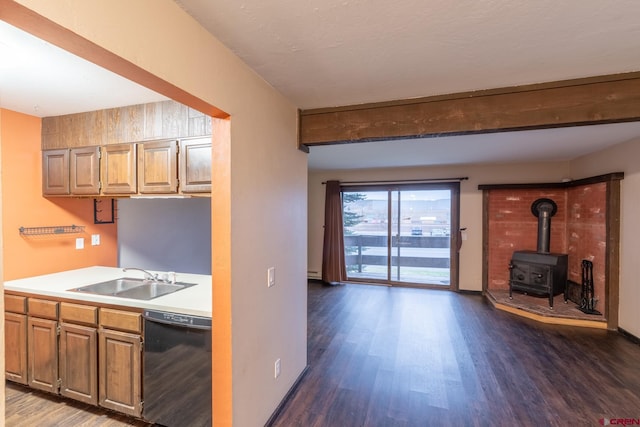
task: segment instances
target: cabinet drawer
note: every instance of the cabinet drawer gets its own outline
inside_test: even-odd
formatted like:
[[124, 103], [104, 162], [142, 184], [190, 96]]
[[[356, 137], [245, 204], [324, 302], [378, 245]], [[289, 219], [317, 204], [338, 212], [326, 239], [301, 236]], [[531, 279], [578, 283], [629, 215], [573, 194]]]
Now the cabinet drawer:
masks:
[[98, 321], [98, 307], [62, 302], [60, 308], [60, 320], [68, 322], [85, 324], [90, 325], [97, 325]]
[[100, 325], [105, 328], [132, 332], [137, 333], [141, 333], [141, 313], [131, 312], [105, 308], [100, 308]]
[[26, 314], [27, 310], [27, 298], [23, 296], [11, 295], [6, 295], [5, 293], [4, 299], [5, 307], [5, 311], [22, 314]]
[[59, 304], [58, 302], [34, 298], [28, 298], [28, 314], [32, 316], [57, 320], [58, 316], [58, 312]]

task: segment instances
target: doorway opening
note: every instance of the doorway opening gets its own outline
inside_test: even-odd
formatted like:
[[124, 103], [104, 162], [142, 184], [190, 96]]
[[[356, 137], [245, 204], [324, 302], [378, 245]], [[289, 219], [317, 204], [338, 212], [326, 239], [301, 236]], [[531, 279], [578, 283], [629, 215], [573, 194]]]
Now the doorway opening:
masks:
[[343, 186], [342, 195], [345, 254], [348, 281], [378, 282], [390, 285], [421, 286], [457, 290], [457, 236], [459, 220], [459, 182], [443, 183], [392, 185]]

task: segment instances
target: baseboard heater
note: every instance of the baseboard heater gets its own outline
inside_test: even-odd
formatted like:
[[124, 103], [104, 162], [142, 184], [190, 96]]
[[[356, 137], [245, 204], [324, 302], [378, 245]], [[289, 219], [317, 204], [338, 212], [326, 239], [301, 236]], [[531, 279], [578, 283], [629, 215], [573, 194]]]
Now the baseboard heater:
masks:
[[322, 277], [318, 271], [308, 271], [307, 273], [307, 277], [308, 279], [312, 279], [321, 280], [322, 278]]

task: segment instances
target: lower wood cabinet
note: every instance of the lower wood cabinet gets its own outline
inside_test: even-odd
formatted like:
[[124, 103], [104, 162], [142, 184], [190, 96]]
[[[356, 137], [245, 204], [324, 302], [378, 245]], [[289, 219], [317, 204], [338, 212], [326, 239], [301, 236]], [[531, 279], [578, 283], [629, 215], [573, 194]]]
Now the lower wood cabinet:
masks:
[[5, 379], [22, 384], [28, 384], [27, 373], [27, 315], [10, 312], [5, 312]]
[[96, 405], [98, 401], [98, 376], [97, 369], [98, 363], [97, 352], [98, 346], [96, 328], [65, 323], [60, 323], [59, 357], [60, 394], [83, 402]]
[[142, 412], [142, 322], [140, 313], [124, 310], [14, 295], [5, 295], [5, 359], [6, 379], [83, 402], [104, 407], [139, 418]]
[[99, 381], [99, 402], [100, 406], [140, 418], [142, 410], [141, 386], [142, 374], [141, 339], [139, 334], [135, 334], [105, 329], [100, 329], [99, 336], [99, 364], [100, 368]]
[[28, 350], [28, 385], [33, 388], [50, 392], [57, 393], [58, 389], [58, 350], [57, 329], [58, 323], [56, 320], [36, 318], [28, 316], [28, 332], [27, 336]]

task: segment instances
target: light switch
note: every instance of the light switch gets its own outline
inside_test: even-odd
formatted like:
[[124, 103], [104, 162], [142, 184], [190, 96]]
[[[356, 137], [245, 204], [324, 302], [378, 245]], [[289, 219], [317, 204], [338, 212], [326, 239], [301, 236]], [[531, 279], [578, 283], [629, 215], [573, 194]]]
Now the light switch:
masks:
[[76, 238], [76, 249], [84, 249], [84, 238]]
[[100, 235], [98, 234], [94, 234], [90, 237], [92, 237], [91, 243], [93, 246], [100, 245]]
[[275, 267], [272, 267], [268, 268], [268, 287], [271, 287], [275, 285]]

